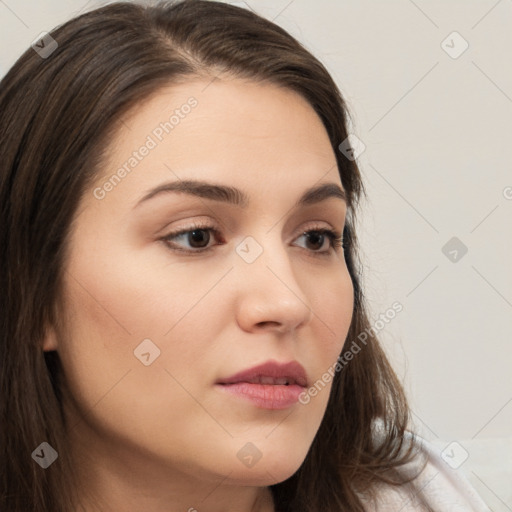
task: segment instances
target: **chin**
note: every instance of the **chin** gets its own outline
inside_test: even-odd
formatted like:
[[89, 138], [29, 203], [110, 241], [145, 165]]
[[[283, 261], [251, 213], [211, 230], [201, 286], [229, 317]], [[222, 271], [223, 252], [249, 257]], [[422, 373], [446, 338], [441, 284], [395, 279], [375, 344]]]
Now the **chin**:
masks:
[[260, 460], [251, 467], [245, 467], [242, 464], [233, 471], [229, 478], [233, 484], [240, 484], [252, 486], [269, 486], [277, 484], [286, 480], [296, 473], [302, 464], [305, 457], [297, 457], [297, 453], [287, 454], [281, 450], [280, 453], [270, 454], [266, 456], [262, 456]]

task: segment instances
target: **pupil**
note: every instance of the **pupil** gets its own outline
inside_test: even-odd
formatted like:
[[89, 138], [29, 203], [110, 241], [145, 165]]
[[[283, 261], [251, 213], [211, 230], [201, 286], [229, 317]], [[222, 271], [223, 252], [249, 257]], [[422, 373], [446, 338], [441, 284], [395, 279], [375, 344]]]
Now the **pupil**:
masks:
[[190, 236], [191, 246], [196, 247], [198, 242], [199, 246], [199, 247], [203, 247], [202, 243], [204, 243], [204, 245], [207, 245], [209, 241], [209, 234], [210, 233], [205, 230], [201, 229], [197, 229], [190, 232]]
[[308, 240], [313, 243], [313, 245], [319, 244], [319, 247], [316, 247], [317, 249], [323, 246], [323, 239], [324, 235], [322, 233], [314, 232], [313, 232], [308, 235]]

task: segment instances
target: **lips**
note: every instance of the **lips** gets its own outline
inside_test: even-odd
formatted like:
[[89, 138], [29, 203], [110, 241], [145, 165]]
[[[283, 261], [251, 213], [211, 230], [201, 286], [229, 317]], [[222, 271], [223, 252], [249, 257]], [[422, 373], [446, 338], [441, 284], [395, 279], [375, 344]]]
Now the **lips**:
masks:
[[296, 361], [281, 363], [271, 360], [249, 369], [237, 373], [229, 377], [220, 379], [216, 384], [216, 388], [221, 392], [249, 402], [260, 409], [275, 410], [286, 409], [295, 405], [308, 384], [308, 379], [304, 368]]
[[302, 365], [295, 361], [285, 363], [281, 363], [271, 360], [254, 367], [237, 373], [229, 377], [220, 379], [217, 383], [223, 385], [239, 383], [246, 383], [268, 385], [285, 385], [283, 386], [297, 385], [303, 387], [307, 387], [308, 381], [306, 373]]

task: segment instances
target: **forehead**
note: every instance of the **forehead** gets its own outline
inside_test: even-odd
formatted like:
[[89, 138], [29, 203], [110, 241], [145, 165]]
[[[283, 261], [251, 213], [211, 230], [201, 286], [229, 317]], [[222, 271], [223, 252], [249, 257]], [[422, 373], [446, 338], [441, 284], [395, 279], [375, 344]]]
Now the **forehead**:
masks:
[[271, 84], [225, 79], [210, 81], [199, 80], [178, 84], [158, 91], [132, 109], [123, 117], [107, 151], [107, 159], [97, 182], [101, 185], [114, 174], [122, 174], [121, 182], [115, 185], [116, 195], [121, 189], [126, 197], [141, 194], [147, 186], [154, 185], [163, 180], [191, 178], [209, 180], [213, 178], [244, 188], [253, 186], [282, 187], [289, 188], [292, 182], [298, 185], [311, 186], [325, 175], [332, 179], [337, 176], [336, 159], [326, 131], [319, 117], [309, 103], [296, 92]]

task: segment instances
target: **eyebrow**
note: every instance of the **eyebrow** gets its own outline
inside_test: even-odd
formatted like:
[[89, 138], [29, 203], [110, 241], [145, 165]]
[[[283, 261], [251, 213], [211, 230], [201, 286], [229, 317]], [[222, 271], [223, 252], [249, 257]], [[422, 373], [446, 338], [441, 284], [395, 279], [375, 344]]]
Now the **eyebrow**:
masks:
[[[249, 204], [249, 198], [247, 194], [238, 188], [199, 180], [181, 180], [179, 181], [165, 183], [150, 190], [139, 200], [136, 206], [157, 196], [164, 193], [182, 193], [211, 200], [222, 202], [246, 209]], [[306, 190], [294, 205], [295, 208], [302, 207], [318, 203], [331, 198], [337, 198], [347, 203], [347, 199], [345, 191], [336, 183], [323, 183]]]

